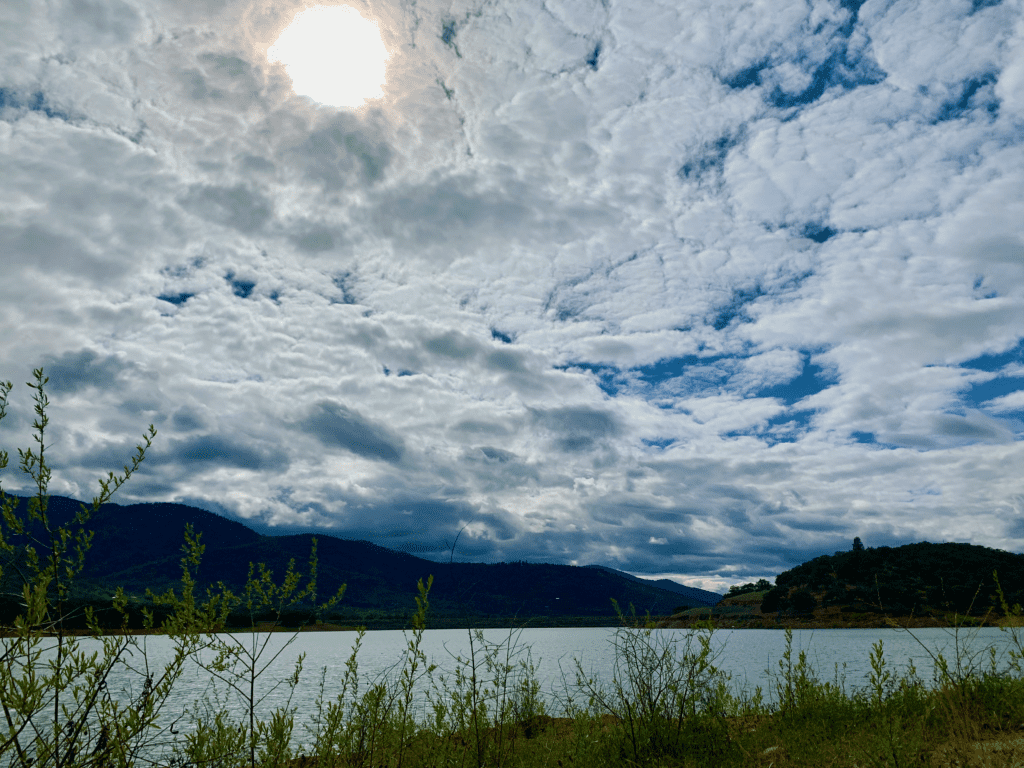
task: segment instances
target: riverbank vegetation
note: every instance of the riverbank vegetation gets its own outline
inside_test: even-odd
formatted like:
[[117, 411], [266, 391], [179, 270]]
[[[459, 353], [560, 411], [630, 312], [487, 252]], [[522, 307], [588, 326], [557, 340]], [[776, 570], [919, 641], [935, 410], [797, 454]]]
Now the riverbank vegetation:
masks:
[[[470, 630], [468, 653], [453, 656], [443, 672], [422, 650], [430, 614], [431, 579], [420, 580], [404, 651], [387, 674], [369, 679], [360, 673], [361, 632], [339, 678], [304, 669], [301, 653], [283, 679], [266, 680], [270, 663], [287, 653], [294, 635], [283, 643], [269, 643], [270, 633], [300, 608], [314, 627], [344, 599], [343, 587], [319, 603], [316, 541], [303, 574], [290, 562], [279, 579], [264, 565], [250, 565], [243, 588], [233, 591], [222, 583], [201, 591], [195, 579], [204, 551], [201, 535], [186, 528], [176, 587], [148, 595], [149, 607], [138, 608], [143, 629], [168, 634], [174, 652], [158, 664], [141, 635], [103, 630], [92, 607], [71, 600], [74, 581], [82, 574], [90, 543], [89, 518], [141, 464], [156, 432], [151, 426], [129, 467], [100, 481], [101, 493], [71, 521], [55, 526], [47, 515], [46, 379], [35, 371], [36, 448], [19, 452], [20, 466], [38, 490], [21, 517], [0, 489], [5, 584], [19, 583], [17, 611], [0, 643], [0, 765], [39, 768], [158, 766], [169, 768], [343, 767], [624, 766], [1011, 766], [1024, 758], [1024, 632], [1010, 625], [1008, 658], [976, 648], [965, 616], [953, 612], [953, 656], [932, 652], [932, 670], [892, 669], [881, 641], [874, 646], [867, 686], [848, 685], [841, 669], [816, 671], [786, 633], [786, 651], [770, 674], [770, 690], [737, 690], [717, 665], [720, 649], [708, 622], [675, 633], [658, 630], [647, 616], [618, 612], [620, 625], [613, 636], [615, 659], [609, 679], [596, 679], [578, 659], [565, 664], [561, 681], [539, 680], [530, 652], [513, 629], [498, 643]], [[211, 681], [207, 696], [184, 704], [174, 694], [185, 670], [197, 665]], [[320, 681], [312, 718], [297, 722], [294, 694], [300, 678], [311, 675]], [[992, 591], [1002, 615], [1019, 619], [1022, 613], [993, 578]], [[110, 604], [125, 631], [133, 619], [127, 596], [119, 589]], [[224, 633], [229, 616], [246, 616], [250, 632]], [[12, 385], [0, 383], [0, 420]], [[75, 635], [80, 623], [93, 638]], [[9, 458], [0, 451], [0, 470]]]

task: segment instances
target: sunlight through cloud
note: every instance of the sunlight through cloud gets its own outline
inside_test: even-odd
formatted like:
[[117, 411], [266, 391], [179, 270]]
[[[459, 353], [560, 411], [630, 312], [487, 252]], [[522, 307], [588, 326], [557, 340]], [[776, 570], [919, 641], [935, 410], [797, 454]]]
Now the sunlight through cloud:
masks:
[[363, 18], [355, 9], [345, 6], [317, 6], [300, 11], [267, 53], [269, 61], [283, 63], [297, 93], [326, 105], [356, 107], [368, 100], [382, 97], [386, 62], [389, 56], [381, 39], [378, 25]]

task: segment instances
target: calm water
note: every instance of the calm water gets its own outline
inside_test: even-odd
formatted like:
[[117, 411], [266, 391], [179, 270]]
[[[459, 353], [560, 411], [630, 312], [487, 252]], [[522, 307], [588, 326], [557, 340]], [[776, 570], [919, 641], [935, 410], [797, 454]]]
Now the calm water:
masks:
[[[833, 680], [838, 673], [849, 691], [867, 685], [872, 645], [881, 639], [889, 667], [902, 674], [912, 662], [925, 682], [932, 680], [933, 654], [941, 653], [950, 661], [956, 657], [955, 637], [949, 630], [921, 629], [913, 632], [925, 647], [906, 631], [885, 629], [794, 630], [793, 657], [802, 649], [821, 680]], [[285, 649], [289, 634], [236, 636], [241, 643], [268, 642], [262, 665], [278, 650], [284, 650], [259, 681], [256, 689], [267, 696], [258, 711], [265, 713], [288, 701], [289, 689], [283, 685], [271, 693], [272, 684], [289, 676], [300, 653], [306, 654], [302, 676], [292, 696], [291, 706], [296, 707], [296, 739], [304, 741], [303, 723], [311, 723], [322, 669], [326, 668], [326, 694], [332, 700], [337, 693], [357, 633], [351, 632], [300, 633]], [[611, 679], [615, 657], [612, 642], [614, 628], [563, 629], [525, 629], [512, 635], [524, 659], [527, 647], [545, 691], [550, 714], [558, 714], [558, 694], [565, 690], [563, 681], [574, 682], [575, 658], [587, 674], [605, 682]], [[712, 644], [719, 654], [716, 666], [730, 673], [735, 690], [761, 688], [771, 700], [772, 678], [785, 649], [785, 633], [777, 630], [721, 630], [714, 633]], [[402, 660], [408, 637], [400, 631], [366, 632], [358, 658], [362, 691], [368, 682], [396, 672], [396, 664]], [[467, 630], [427, 630], [422, 648], [441, 673], [454, 670], [453, 655], [467, 656], [469, 649]], [[169, 720], [181, 715], [184, 708], [215, 696], [210, 674], [194, 666], [185, 673], [167, 710]], [[960, 640], [987, 669], [987, 648], [996, 647], [998, 664], [1005, 669], [1010, 635], [992, 627], [960, 634]], [[151, 665], [170, 657], [171, 645], [166, 637], [139, 638], [145, 644]], [[509, 638], [508, 630], [488, 629], [483, 632], [488, 641], [500, 642]], [[111, 691], [141, 682], [124, 674], [117, 680], [110, 680]], [[657, 630], [668, 637], [684, 638], [688, 630]], [[188, 726], [180, 719], [178, 729], [186, 731]]]
[[[903, 673], [912, 662], [925, 682], [931, 680], [934, 654], [942, 653], [950, 661], [956, 656], [954, 634], [946, 629], [914, 629], [914, 635], [894, 629], [819, 629], [793, 632], [793, 662], [801, 649], [822, 680], [833, 680], [837, 666], [851, 689], [867, 685], [872, 646], [882, 639], [887, 665]], [[529, 650], [538, 676], [550, 693], [562, 689], [563, 670], [569, 680], [573, 680], [574, 659], [580, 660], [585, 671], [605, 681], [611, 678], [615, 656], [612, 642], [614, 628], [551, 629], [526, 629], [513, 635], [519, 646]], [[767, 694], [785, 649], [785, 632], [773, 630], [718, 630], [713, 635], [712, 646], [719, 654], [716, 665], [730, 674], [736, 689], [762, 687]], [[315, 688], [321, 668], [327, 667], [327, 682], [340, 680], [355, 639], [356, 632], [301, 633], [268, 672], [268, 679], [278, 679], [288, 673], [299, 653], [305, 653], [302, 690]], [[405, 633], [398, 631], [366, 632], [358, 658], [360, 677], [367, 680], [387, 673], [402, 657], [407, 641]], [[469, 645], [467, 630], [427, 630], [422, 647], [429, 659], [443, 671], [454, 669], [453, 655], [468, 655]], [[994, 627], [960, 633], [960, 641], [987, 666], [987, 657], [978, 653], [995, 646], [999, 663], [1005, 669], [1010, 635]], [[487, 641], [500, 642], [509, 639], [508, 630], [488, 629], [483, 632]], [[149, 638], [150, 648], [159, 653], [167, 646], [166, 638]], [[271, 647], [280, 648], [289, 637], [283, 633], [269, 636]], [[684, 638], [688, 630], [660, 630], [656, 633]], [[196, 673], [201, 682], [208, 676]], [[251, 638], [238, 636], [244, 642]]]

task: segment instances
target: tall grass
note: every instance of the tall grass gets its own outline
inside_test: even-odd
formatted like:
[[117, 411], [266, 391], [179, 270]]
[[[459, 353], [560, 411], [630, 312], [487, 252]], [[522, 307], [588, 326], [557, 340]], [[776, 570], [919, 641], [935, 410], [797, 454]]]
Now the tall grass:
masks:
[[[228, 613], [243, 604], [255, 620], [298, 604], [316, 605], [316, 547], [305, 579], [290, 565], [280, 585], [263, 566], [251, 566], [246, 590], [238, 597], [221, 587], [198, 598], [194, 576], [203, 552], [200, 537], [186, 530], [180, 591], [150, 597], [170, 610], [161, 628], [173, 642], [172, 659], [160, 666], [149, 658], [145, 645], [126, 633], [105, 634], [90, 615], [87, 622], [101, 646], [92, 652], [65, 629], [67, 599], [89, 545], [87, 507], [69, 528], [52, 528], [46, 516], [48, 469], [45, 462], [45, 379], [38, 369], [35, 381], [37, 450], [21, 452], [21, 466], [38, 488], [25, 521], [1, 493], [0, 549], [23, 579], [24, 612], [0, 639], [0, 766], [74, 768], [161, 766], [168, 768], [280, 768], [287, 766], [394, 768], [672, 766], [850, 766], [1011, 766], [1024, 762], [1024, 748], [1010, 738], [1024, 735], [1024, 645], [1020, 606], [1009, 606], [998, 590], [1011, 647], [1009, 669], [998, 669], [994, 650], [981, 654], [967, 625], [955, 622], [953, 657], [934, 652], [931, 685], [911, 666], [901, 671], [890, 666], [881, 640], [871, 649], [868, 685], [851, 689], [837, 666], [831, 679], [822, 679], [802, 650], [794, 655], [792, 631], [787, 630], [785, 651], [770, 675], [772, 696], [732, 689], [729, 678], [716, 664], [723, 648], [715, 644], [711, 623], [686, 631], [659, 630], [631, 612], [611, 639], [615, 655], [610, 680], [596, 679], [576, 659], [556, 695], [561, 712], [551, 713], [529, 649], [516, 628], [496, 642], [470, 629], [467, 652], [451, 654], [450, 672], [442, 672], [423, 651], [432, 581], [420, 582], [404, 651], [388, 672], [368, 680], [360, 676], [361, 631], [338, 679], [321, 670], [314, 714], [297, 729], [291, 695], [304, 672], [301, 654], [287, 676], [270, 684], [288, 691], [284, 704], [269, 708], [267, 687], [256, 685], [295, 638], [273, 647], [267, 633], [221, 633]], [[210, 678], [209, 693], [169, 726], [164, 718], [186, 665], [197, 664]], [[102, 482], [93, 512], [137, 469], [156, 431], [151, 428], [129, 469]], [[115, 669], [139, 684], [111, 692]], [[11, 386], [0, 382], [0, 419]], [[46, 540], [24, 543], [36, 523]], [[124, 596], [114, 599], [127, 621]], [[7, 454], [0, 451], [0, 470], [7, 465]], [[333, 606], [341, 592], [319, 608]]]

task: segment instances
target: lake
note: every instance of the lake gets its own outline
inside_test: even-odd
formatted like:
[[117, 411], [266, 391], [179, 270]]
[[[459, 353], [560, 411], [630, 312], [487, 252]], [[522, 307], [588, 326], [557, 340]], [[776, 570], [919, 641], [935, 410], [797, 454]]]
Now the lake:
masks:
[[[807, 652], [807, 659], [822, 680], [832, 680], [838, 665], [850, 688], [867, 686], [872, 646], [882, 639], [887, 664], [902, 674], [912, 662], [926, 683], [931, 680], [934, 663], [932, 654], [942, 653], [949, 661], [956, 657], [955, 639], [951, 629], [915, 629], [912, 634], [898, 629], [817, 629], [793, 631], [793, 662], [800, 650]], [[549, 693], [560, 690], [563, 672], [573, 681], [574, 659], [579, 659], [585, 671], [604, 681], [611, 678], [615, 657], [612, 641], [615, 628], [543, 628], [518, 631], [512, 636], [519, 646], [529, 650], [538, 675]], [[715, 630], [711, 643], [719, 654], [716, 665], [730, 674], [736, 690], [762, 688], [767, 696], [785, 649], [785, 632], [777, 630]], [[311, 632], [299, 634], [267, 674], [270, 681], [286, 676], [299, 653], [306, 653], [301, 690], [314, 689], [321, 670], [326, 667], [328, 681], [341, 679], [357, 633], [353, 632]], [[401, 660], [409, 634], [396, 630], [367, 632], [358, 656], [360, 675], [363, 679], [381, 676]], [[422, 647], [430, 661], [439, 665], [441, 671], [454, 669], [453, 654], [466, 656], [470, 647], [466, 629], [426, 630]], [[960, 631], [960, 641], [976, 656], [990, 647], [996, 647], [999, 666], [1005, 668], [1010, 634], [995, 627]], [[508, 640], [510, 630], [486, 629], [483, 636], [492, 643]], [[283, 645], [291, 635], [279, 633], [259, 636], [270, 641], [272, 647]], [[163, 637], [148, 637], [148, 643], [160, 656], [168, 641]], [[662, 629], [654, 634], [684, 638], [689, 629]], [[243, 642], [251, 638], [247, 635], [237, 635]], [[209, 678], [196, 672], [199, 681]]]
[[[925, 683], [932, 682], [933, 655], [941, 653], [951, 662], [955, 661], [957, 640], [950, 629], [920, 629], [909, 632], [892, 629], [818, 629], [793, 631], [793, 662], [801, 649], [821, 680], [844, 679], [847, 691], [867, 686], [872, 646], [881, 639], [889, 668], [902, 675], [912, 662]], [[242, 643], [268, 643], [262, 664], [278, 651], [283, 651], [257, 683], [257, 693], [268, 695], [257, 712], [266, 713], [289, 700], [296, 709], [296, 740], [304, 741], [303, 723], [311, 723], [322, 670], [326, 670], [326, 697], [336, 696], [356, 637], [356, 632], [308, 632], [294, 636], [281, 633], [232, 636]], [[575, 679], [575, 658], [587, 674], [601, 681], [611, 680], [615, 662], [612, 628], [552, 628], [515, 631], [511, 636], [523, 659], [528, 649], [549, 706], [549, 714], [559, 714], [559, 696]], [[773, 677], [785, 649], [785, 632], [777, 630], [716, 630], [711, 644], [718, 654], [717, 666], [730, 674], [733, 689], [751, 691], [759, 685], [768, 701], [773, 699]], [[399, 631], [366, 632], [357, 661], [363, 691], [369, 681], [394, 673], [403, 656], [410, 633]], [[421, 650], [439, 667], [437, 673], [450, 675], [455, 668], [454, 655], [468, 656], [469, 636], [467, 630], [426, 630]], [[998, 667], [1006, 669], [1010, 635], [996, 628], [960, 631], [959, 643], [983, 669], [988, 667], [987, 648], [995, 648]], [[183, 708], [213, 696], [212, 678], [209, 673], [193, 665], [181, 679], [168, 708], [168, 722], [181, 715]], [[170, 657], [171, 642], [163, 636], [140, 637], [152, 664]], [[284, 684], [271, 693], [272, 684], [289, 676], [300, 652], [306, 654], [302, 676], [293, 693]], [[488, 641], [498, 643], [509, 640], [509, 630], [489, 629], [483, 632]], [[138, 690], [139, 681], [123, 674], [108, 684], [113, 692], [130, 683]], [[663, 629], [654, 631], [660, 638], [685, 638], [690, 629]], [[423, 705], [425, 692], [416, 698]], [[178, 729], [188, 729], [181, 720]]]

